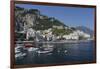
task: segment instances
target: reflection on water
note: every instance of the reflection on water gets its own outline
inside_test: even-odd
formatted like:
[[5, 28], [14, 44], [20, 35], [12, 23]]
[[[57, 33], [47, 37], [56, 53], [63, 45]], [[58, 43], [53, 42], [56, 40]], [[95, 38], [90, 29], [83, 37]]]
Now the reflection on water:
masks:
[[71, 44], [65, 43], [51, 44], [43, 44], [41, 45], [40, 43], [39, 48], [40, 49], [36, 49], [32, 48], [35, 50], [27, 51], [27, 55], [22, 59], [18, 60], [16, 60], [16, 64], [45, 64], [58, 63], [69, 62], [80, 61], [82, 62], [87, 61], [91, 61], [89, 62], [93, 61], [94, 57], [93, 52], [94, 42], [92, 41], [86, 41], [88, 42], [83, 42]]

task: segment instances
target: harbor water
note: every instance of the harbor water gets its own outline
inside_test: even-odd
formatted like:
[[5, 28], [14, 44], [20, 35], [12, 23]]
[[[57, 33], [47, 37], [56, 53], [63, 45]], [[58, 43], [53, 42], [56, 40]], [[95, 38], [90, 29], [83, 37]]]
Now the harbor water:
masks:
[[56, 63], [54, 64], [59, 63], [72, 62], [70, 63], [77, 62], [86, 62], [84, 61], [88, 62], [92, 62], [94, 58], [94, 41], [90, 40], [89, 41], [76, 43], [63, 43], [49, 44], [51, 43], [47, 44], [49, 43], [44, 44], [40, 44], [39, 49], [42, 49], [42, 47], [44, 48], [48, 46], [48, 47], [51, 46], [50, 50], [51, 48], [52, 50], [50, 52], [46, 51], [35, 50], [33, 51], [27, 51], [26, 53], [27, 55], [20, 59], [16, 59], [16, 63], [17, 65], [36, 64], [49, 64]]

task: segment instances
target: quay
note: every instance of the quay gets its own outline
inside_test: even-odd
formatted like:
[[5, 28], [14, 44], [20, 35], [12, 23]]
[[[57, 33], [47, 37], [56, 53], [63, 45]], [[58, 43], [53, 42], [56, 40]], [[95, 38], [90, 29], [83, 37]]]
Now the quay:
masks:
[[46, 44], [44, 43], [52, 44], [65, 43], [73, 43], [71, 44], [75, 43], [86, 42], [91, 41], [89, 40], [62, 40], [58, 41], [15, 41], [16, 44], [23, 43], [28, 43], [37, 44], [35, 43], [40, 44]]

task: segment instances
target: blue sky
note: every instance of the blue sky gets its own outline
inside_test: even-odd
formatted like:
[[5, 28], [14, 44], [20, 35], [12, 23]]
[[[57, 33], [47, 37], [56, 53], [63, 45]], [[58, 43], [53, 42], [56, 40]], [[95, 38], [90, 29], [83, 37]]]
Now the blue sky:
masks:
[[60, 6], [52, 6], [38, 5], [23, 4], [14, 4], [17, 6], [22, 7], [28, 9], [36, 9], [40, 10], [41, 14], [42, 14], [46, 15], [50, 17], [54, 17], [58, 19], [65, 24], [72, 27], [79, 26], [84, 26], [89, 28], [93, 30], [94, 28], [94, 8], [86, 8], [72, 7], [66, 7], [62, 6], [64, 7]]

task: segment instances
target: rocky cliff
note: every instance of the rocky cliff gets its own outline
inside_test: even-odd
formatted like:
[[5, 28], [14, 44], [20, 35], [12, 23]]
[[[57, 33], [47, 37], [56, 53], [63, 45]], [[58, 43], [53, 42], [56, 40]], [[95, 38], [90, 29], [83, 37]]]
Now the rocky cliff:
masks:
[[62, 22], [58, 20], [53, 17], [49, 17], [41, 14], [39, 10], [37, 9], [26, 9], [19, 7], [15, 6], [15, 26], [16, 24], [15, 29], [17, 31], [25, 31], [30, 28], [33, 28], [35, 30], [44, 30], [50, 28], [54, 27], [53, 26], [53, 25], [60, 26], [66, 26], [66, 25], [62, 23]]

